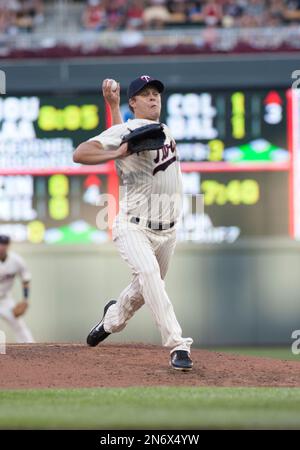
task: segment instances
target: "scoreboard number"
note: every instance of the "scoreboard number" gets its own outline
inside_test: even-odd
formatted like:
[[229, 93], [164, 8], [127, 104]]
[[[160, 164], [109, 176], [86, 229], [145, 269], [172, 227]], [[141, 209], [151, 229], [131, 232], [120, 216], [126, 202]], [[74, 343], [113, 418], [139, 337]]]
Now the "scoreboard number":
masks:
[[99, 123], [99, 112], [96, 105], [69, 105], [62, 109], [59, 109], [53, 106], [44, 105], [40, 108], [38, 122], [39, 128], [44, 131], [66, 130], [73, 131], [81, 129], [86, 130], [91, 130], [97, 127]]
[[260, 191], [258, 182], [252, 179], [238, 180], [233, 179], [226, 184], [221, 183], [216, 180], [206, 180], [201, 183], [201, 190], [204, 195], [204, 205], [211, 205], [215, 204], [221, 206], [225, 205], [226, 203], [230, 203], [233, 205], [254, 205], [259, 201], [260, 195]]

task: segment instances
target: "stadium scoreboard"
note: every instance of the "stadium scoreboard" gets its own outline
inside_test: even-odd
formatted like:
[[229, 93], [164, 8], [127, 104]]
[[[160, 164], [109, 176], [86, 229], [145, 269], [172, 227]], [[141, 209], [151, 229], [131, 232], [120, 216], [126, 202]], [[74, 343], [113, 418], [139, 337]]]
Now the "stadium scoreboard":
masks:
[[[177, 143], [183, 175], [184, 191], [189, 196], [203, 195], [204, 208], [200, 215], [184, 206], [184, 219], [178, 231], [178, 239], [209, 243], [234, 242], [238, 239], [257, 237], [300, 237], [300, 178], [297, 171], [300, 147], [296, 141], [299, 112], [299, 96], [289, 90], [279, 89], [260, 89], [195, 91], [168, 91], [164, 94], [161, 121], [168, 125]], [[73, 162], [72, 154], [78, 144], [98, 134], [110, 125], [110, 114], [100, 95], [79, 93], [75, 95], [51, 95], [3, 96], [0, 100], [0, 232], [7, 232], [18, 242], [75, 243], [102, 242], [109, 239], [109, 230], [99, 230], [96, 225], [96, 217], [99, 211], [99, 197], [108, 192], [117, 197], [118, 185], [113, 161], [97, 166], [82, 166]], [[125, 96], [121, 97], [121, 110], [125, 121], [131, 117]]]

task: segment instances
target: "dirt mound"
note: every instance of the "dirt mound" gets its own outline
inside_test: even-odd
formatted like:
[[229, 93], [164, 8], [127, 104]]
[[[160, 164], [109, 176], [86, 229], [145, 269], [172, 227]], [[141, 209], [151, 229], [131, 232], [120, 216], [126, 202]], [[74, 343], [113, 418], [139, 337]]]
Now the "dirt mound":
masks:
[[300, 364], [296, 362], [229, 354], [204, 350], [194, 349], [192, 353], [195, 368], [190, 372], [178, 372], [169, 367], [169, 354], [166, 349], [156, 346], [140, 344], [115, 345], [107, 344], [92, 348], [79, 344], [13, 344], [7, 346], [6, 355], [0, 355], [1, 376], [0, 381], [0, 389], [105, 387], [157, 386], [247, 386], [300, 387]]

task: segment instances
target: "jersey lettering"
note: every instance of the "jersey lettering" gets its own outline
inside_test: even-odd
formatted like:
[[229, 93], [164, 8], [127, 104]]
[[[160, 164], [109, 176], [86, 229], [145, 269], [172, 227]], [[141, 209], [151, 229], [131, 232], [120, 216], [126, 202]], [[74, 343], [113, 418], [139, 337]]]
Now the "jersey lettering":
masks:
[[165, 144], [162, 148], [157, 150], [157, 153], [155, 158], [154, 161], [155, 164], [162, 163], [155, 167], [153, 171], [153, 175], [159, 171], [164, 171], [171, 164], [177, 160], [176, 156], [172, 156], [176, 149], [176, 146], [174, 141], [170, 141], [172, 142], [169, 144]]
[[5, 274], [1, 276], [0, 274], [0, 281], [4, 281], [7, 280], [12, 279], [14, 278], [16, 274]]

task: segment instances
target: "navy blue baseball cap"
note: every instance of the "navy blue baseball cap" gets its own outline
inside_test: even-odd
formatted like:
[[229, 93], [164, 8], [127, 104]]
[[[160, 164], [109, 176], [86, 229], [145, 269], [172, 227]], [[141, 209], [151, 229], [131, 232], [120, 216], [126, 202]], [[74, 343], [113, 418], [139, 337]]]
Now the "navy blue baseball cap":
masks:
[[8, 245], [10, 242], [10, 237], [6, 235], [0, 235], [0, 244]]
[[146, 86], [151, 85], [155, 86], [161, 94], [164, 90], [164, 84], [160, 81], [148, 75], [143, 75], [138, 78], [132, 81], [129, 86], [127, 92], [127, 94], [128, 100], [138, 93], [140, 91]]

